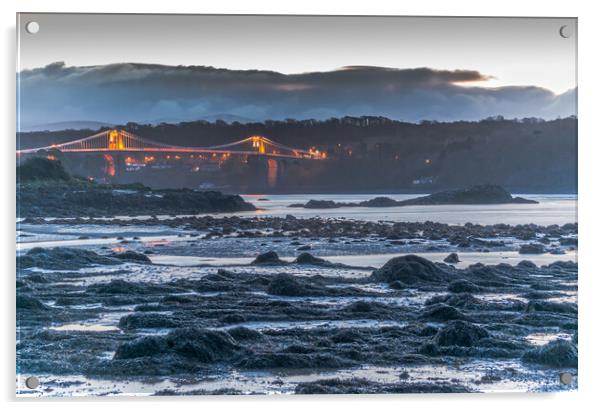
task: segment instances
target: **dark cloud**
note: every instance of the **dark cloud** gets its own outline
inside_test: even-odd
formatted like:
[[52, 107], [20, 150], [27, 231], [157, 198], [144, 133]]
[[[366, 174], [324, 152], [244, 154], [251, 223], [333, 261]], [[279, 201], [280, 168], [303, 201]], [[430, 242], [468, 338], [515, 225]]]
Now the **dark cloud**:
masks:
[[351, 66], [328, 72], [315, 72], [287, 75], [271, 71], [240, 71], [201, 66], [171, 66], [127, 63], [85, 67], [69, 67], [62, 63], [54, 63], [45, 67], [19, 72], [19, 95], [21, 125], [26, 127], [36, 124], [62, 121], [93, 120], [115, 123], [132, 121], [189, 120], [227, 115], [258, 120], [292, 118], [324, 118], [351, 115], [380, 115], [405, 121], [479, 119], [489, 116], [556, 118], [575, 114], [575, 94], [572, 90], [560, 96], [540, 87], [512, 87], [490, 88], [469, 86], [470, 82], [487, 80], [492, 77], [470, 70], [435, 70], [428, 68], [401, 69], [365, 66]]

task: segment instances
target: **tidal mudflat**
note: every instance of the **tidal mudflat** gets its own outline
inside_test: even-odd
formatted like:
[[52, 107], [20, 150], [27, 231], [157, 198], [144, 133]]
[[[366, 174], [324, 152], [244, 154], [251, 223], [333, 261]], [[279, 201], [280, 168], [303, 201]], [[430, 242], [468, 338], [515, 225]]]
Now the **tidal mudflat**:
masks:
[[36, 375], [42, 381], [38, 390], [25, 389], [22, 376], [17, 379], [18, 394], [45, 396], [111, 395], [376, 393], [433, 392], [542, 391], [577, 388], [577, 377], [567, 386], [559, 385], [559, 372], [577, 373], [577, 225], [452, 225], [430, 222], [365, 221], [340, 218], [298, 218], [291, 215], [263, 217], [210, 217], [66, 219], [26, 219], [19, 222], [17, 294], [17, 360], [19, 376]]

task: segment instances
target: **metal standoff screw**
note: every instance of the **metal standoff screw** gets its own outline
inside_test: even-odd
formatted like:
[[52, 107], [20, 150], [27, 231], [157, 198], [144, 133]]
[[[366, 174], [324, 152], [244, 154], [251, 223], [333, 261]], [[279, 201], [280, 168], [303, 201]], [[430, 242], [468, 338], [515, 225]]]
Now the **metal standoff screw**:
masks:
[[25, 383], [26, 387], [30, 389], [35, 389], [40, 385], [39, 380], [38, 378], [34, 376], [31, 376], [26, 378]]
[[562, 372], [564, 373], [560, 373], [560, 382], [565, 385], [568, 385], [572, 383], [572, 378], [573, 378], [572, 374], [567, 372]]
[[34, 21], [31, 21], [27, 23], [25, 27], [26, 31], [30, 34], [35, 34], [39, 32], [40, 28], [39, 23], [38, 23]]

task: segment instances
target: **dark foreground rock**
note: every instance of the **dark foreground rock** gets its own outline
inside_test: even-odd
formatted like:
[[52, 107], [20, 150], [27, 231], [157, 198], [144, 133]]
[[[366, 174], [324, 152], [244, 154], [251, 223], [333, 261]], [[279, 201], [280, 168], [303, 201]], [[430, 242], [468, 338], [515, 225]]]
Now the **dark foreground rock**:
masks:
[[470, 347], [475, 345], [480, 340], [489, 336], [489, 333], [478, 325], [473, 324], [463, 321], [457, 320], [445, 326], [445, 327], [438, 331], [434, 338], [434, 342], [439, 346], [459, 346]]
[[[483, 389], [480, 384], [506, 380], [531, 386], [557, 376], [558, 368], [577, 368], [577, 338], [537, 347], [532, 344], [532, 335], [554, 333], [563, 338], [577, 333], [577, 303], [557, 299], [572, 297], [577, 288], [577, 264], [564, 262], [540, 266], [524, 262], [515, 266], [474, 264], [468, 268], [456, 268], [410, 255], [392, 259], [371, 275], [340, 275], [318, 258], [306, 255], [294, 263], [226, 268], [206, 267], [201, 275], [182, 275], [178, 267], [168, 268], [145, 263], [85, 271], [66, 270], [38, 272], [19, 270], [17, 282], [17, 320], [20, 325], [16, 353], [20, 372], [32, 374], [83, 375], [110, 380], [131, 377], [148, 380], [158, 377], [175, 382], [194, 377], [225, 377], [243, 371], [261, 371], [270, 389], [276, 389], [282, 376], [283, 392], [312, 393], [390, 393], [466, 391]], [[345, 376], [356, 369], [374, 367], [400, 373], [385, 383], [378, 374], [367, 380], [355, 378], [331, 379], [300, 383], [280, 375], [300, 369], [318, 379], [323, 371], [341, 370]], [[438, 372], [434, 379], [413, 377], [440, 366], [454, 366], [454, 372], [467, 372], [456, 380]], [[153, 281], [158, 270], [175, 269], [177, 276]], [[108, 325], [112, 328], [69, 330], [74, 324]], [[520, 371], [497, 365], [500, 360], [517, 362]], [[474, 377], [475, 366], [488, 368], [486, 377]], [[141, 280], [140, 272], [148, 271], [152, 280]], [[278, 260], [272, 254], [264, 259], [273, 262]], [[105, 256], [120, 264], [123, 260]], [[240, 391], [250, 392], [243, 384]]]
[[165, 336], [148, 336], [120, 345], [115, 353], [113, 360], [130, 359], [141, 357], [174, 354], [203, 363], [210, 363], [229, 359], [237, 352], [241, 349], [230, 335], [224, 332], [193, 328], [188, 329], [178, 329], [171, 332]]
[[17, 269], [39, 268], [51, 270], [68, 270], [79, 269], [93, 265], [113, 265], [126, 262], [139, 263], [151, 263], [151, 260], [146, 255], [129, 250], [121, 253], [113, 253], [106, 255], [101, 255], [93, 251], [76, 248], [56, 247], [58, 248], [32, 248], [24, 255], [17, 257]]
[[139, 262], [146, 263], [151, 263], [151, 261], [149, 257], [144, 254], [135, 252], [130, 250], [120, 253], [116, 253], [112, 255], [112, 257], [125, 261]]
[[24, 269], [35, 267], [44, 269], [63, 270], [79, 269], [93, 264], [104, 265], [110, 265], [122, 263], [122, 261], [106, 256], [100, 255], [92, 251], [74, 248], [56, 247], [58, 248], [34, 248], [28, 251], [25, 255], [17, 257], [17, 268]]
[[482, 289], [480, 287], [469, 281], [464, 279], [458, 279], [460, 280], [453, 281], [448, 287], [449, 292], [456, 293], [473, 293], [478, 292]]
[[460, 261], [459, 257], [457, 253], [451, 253], [446, 257], [444, 258], [444, 262], [448, 263], [453, 264], [459, 263]]
[[528, 351], [524, 353], [522, 360], [526, 362], [539, 364], [552, 367], [563, 368], [576, 368], [578, 361], [578, 354], [577, 347], [572, 342], [561, 340], [556, 340], [545, 345]]
[[373, 272], [370, 279], [390, 283], [395, 281], [399, 281], [408, 285], [414, 285], [420, 283], [436, 283], [444, 281], [448, 281], [452, 278], [452, 274], [444, 271], [432, 262], [424, 258], [414, 255], [407, 255], [394, 258], [390, 260], [381, 268]]
[[256, 257], [252, 263], [254, 265], [279, 265], [284, 264], [287, 262], [281, 260], [276, 252], [272, 251], [268, 251], [268, 252], [261, 254]]
[[545, 253], [545, 249], [543, 245], [539, 244], [531, 243], [532, 244], [527, 244], [520, 246], [519, 250], [519, 254], [540, 254]]
[[404, 382], [385, 384], [378, 383], [364, 379], [355, 378], [351, 379], [338, 379], [329, 379], [319, 380], [311, 382], [301, 383], [295, 389], [295, 394], [361, 394], [404, 393], [464, 393], [471, 391], [463, 386], [446, 383], [418, 383]]
[[31, 310], [42, 311], [49, 310], [50, 308], [36, 298], [30, 296], [18, 294], [16, 298], [16, 308], [19, 309]]

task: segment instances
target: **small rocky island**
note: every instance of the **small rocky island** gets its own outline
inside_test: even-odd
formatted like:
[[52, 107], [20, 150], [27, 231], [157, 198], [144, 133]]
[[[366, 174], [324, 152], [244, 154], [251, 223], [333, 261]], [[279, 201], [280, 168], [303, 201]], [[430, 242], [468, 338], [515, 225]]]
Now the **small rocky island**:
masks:
[[171, 189], [155, 190], [140, 184], [116, 185], [95, 183], [89, 180], [69, 175], [59, 161], [42, 158], [34, 158], [17, 167], [17, 217], [96, 217], [122, 215], [135, 216], [141, 215], [186, 214], [250, 211], [257, 209], [238, 195], [229, 195], [214, 191], [197, 191], [189, 189]]
[[391, 207], [417, 205], [465, 205], [498, 204], [536, 204], [539, 202], [519, 197], [513, 197], [510, 193], [500, 186], [496, 185], [477, 185], [465, 189], [444, 191], [417, 198], [400, 201], [385, 197], [377, 197], [369, 200], [356, 203], [338, 202], [326, 200], [310, 200], [304, 204], [299, 203], [290, 205], [290, 207], [295, 207], [311, 209], [326, 209], [348, 207]]

